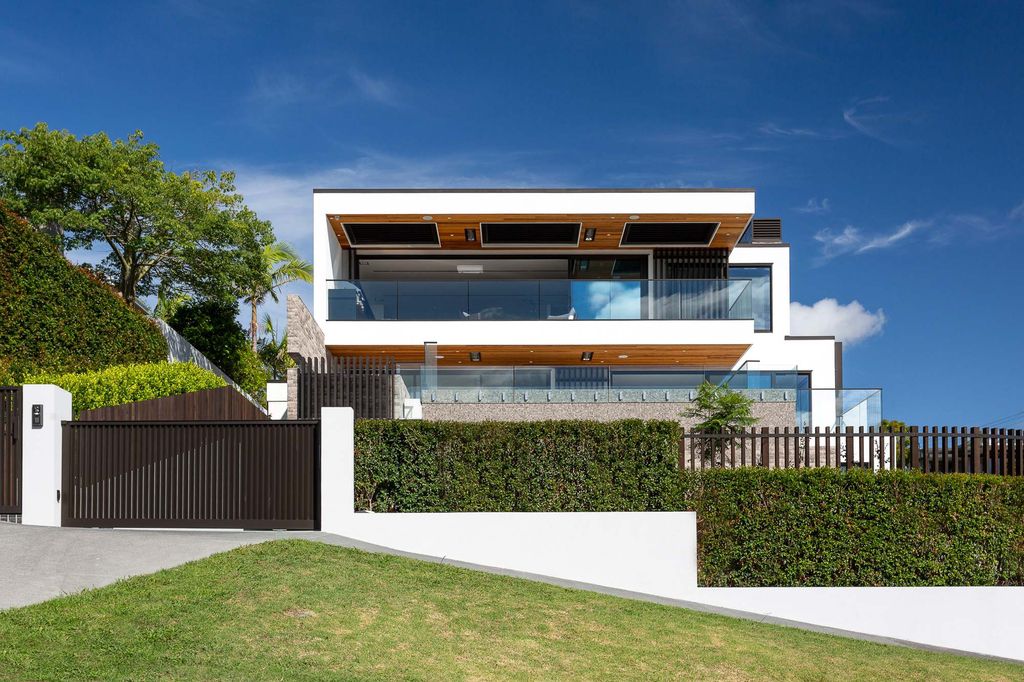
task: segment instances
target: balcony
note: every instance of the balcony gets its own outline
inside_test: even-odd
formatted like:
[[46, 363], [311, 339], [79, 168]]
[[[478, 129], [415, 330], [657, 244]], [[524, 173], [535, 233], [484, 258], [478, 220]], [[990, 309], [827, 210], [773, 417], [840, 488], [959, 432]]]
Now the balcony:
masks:
[[551, 320], [753, 320], [751, 280], [624, 280], [544, 279], [540, 280], [455, 280], [441, 281], [329, 280], [328, 285], [328, 321], [369, 321], [373, 320], [432, 321], [477, 320], [504, 321]]

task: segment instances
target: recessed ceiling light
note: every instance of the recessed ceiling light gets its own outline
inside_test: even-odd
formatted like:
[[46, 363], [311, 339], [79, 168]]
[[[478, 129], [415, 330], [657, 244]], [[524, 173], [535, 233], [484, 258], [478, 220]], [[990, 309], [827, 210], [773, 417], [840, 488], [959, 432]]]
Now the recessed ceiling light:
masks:
[[640, 217], [637, 215], [630, 215], [629, 218], [631, 220], [639, 220]]
[[432, 216], [428, 215], [425, 215], [421, 217], [424, 219], [422, 220], [429, 221], [433, 219]]
[[617, 356], [620, 359], [627, 359], [629, 356], [626, 354], [621, 354]]

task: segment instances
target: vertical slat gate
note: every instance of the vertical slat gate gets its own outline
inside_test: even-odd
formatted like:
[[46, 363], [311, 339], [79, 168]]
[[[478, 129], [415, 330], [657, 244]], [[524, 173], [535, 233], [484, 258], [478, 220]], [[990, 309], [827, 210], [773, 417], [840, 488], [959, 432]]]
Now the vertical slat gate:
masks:
[[319, 521], [319, 422], [313, 421], [189, 421], [65, 422], [63, 426], [62, 525], [77, 527], [131, 527], [316, 529]]
[[20, 387], [0, 387], [0, 514], [21, 514], [22, 472], [21, 430], [22, 414], [22, 392]]
[[394, 359], [387, 357], [366, 356], [362, 357], [334, 357], [305, 359], [300, 361], [297, 369], [298, 391], [298, 418], [303, 419], [319, 419], [321, 407], [350, 407], [354, 409], [356, 419], [390, 419], [394, 417], [393, 395], [396, 370]]

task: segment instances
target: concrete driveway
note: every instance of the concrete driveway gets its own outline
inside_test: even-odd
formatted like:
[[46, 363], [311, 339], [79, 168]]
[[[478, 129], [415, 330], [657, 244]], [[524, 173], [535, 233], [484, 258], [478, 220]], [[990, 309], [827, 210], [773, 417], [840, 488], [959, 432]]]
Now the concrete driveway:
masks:
[[154, 572], [241, 546], [274, 539], [303, 537], [320, 539], [318, 533], [215, 531], [174, 531], [53, 528], [0, 523], [0, 609], [26, 605], [112, 583], [122, 578]]

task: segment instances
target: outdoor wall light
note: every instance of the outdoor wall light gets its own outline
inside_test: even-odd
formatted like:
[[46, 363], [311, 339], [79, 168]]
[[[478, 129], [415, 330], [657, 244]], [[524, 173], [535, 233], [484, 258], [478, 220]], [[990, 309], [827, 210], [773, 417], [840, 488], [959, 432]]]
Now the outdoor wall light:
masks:
[[426, 221], [430, 221], [433, 219], [432, 216], [428, 215], [424, 215], [423, 217], [422, 215], [422, 219]]
[[473, 362], [480, 362], [481, 360], [481, 353], [479, 352], [474, 351], [469, 353], [470, 360]]
[[471, 242], [476, 242], [476, 230], [471, 228], [467, 228], [464, 232], [466, 241]]
[[596, 234], [596, 228], [586, 228], [584, 234], [584, 242], [590, 242], [594, 241]]
[[640, 218], [640, 216], [636, 215], [630, 215], [629, 218], [629, 220], [639, 220]]
[[583, 361], [587, 361], [587, 362], [591, 361], [593, 356], [593, 352], [583, 352], [581, 355], [581, 360]]

